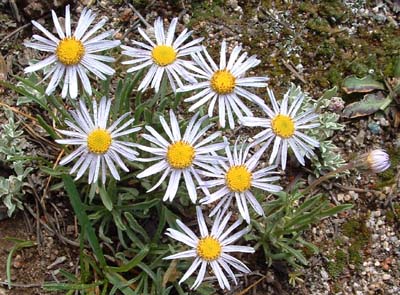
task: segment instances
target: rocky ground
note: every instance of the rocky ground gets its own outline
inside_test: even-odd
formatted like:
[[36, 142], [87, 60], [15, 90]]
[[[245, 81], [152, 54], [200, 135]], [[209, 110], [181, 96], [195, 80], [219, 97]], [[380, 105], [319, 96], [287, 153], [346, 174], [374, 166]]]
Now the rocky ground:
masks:
[[[326, 90], [335, 86], [341, 87], [344, 78], [349, 75], [363, 76], [369, 73], [389, 82], [394, 75], [395, 62], [400, 59], [400, 4], [399, 0], [383, 1], [230, 1], [179, 1], [107, 0], [97, 1], [72, 1], [72, 11], [80, 12], [85, 5], [89, 5], [101, 16], [107, 16], [110, 20], [108, 26], [118, 30], [116, 37], [126, 44], [138, 37], [136, 28], [153, 22], [158, 15], [168, 20], [176, 16], [180, 17], [181, 29], [187, 25], [199, 36], [203, 36], [211, 54], [217, 55], [223, 38], [232, 46], [241, 43], [250, 54], [257, 54], [262, 61], [256, 73], [270, 76], [270, 85], [279, 96], [285, 92], [290, 82], [299, 85], [312, 96], [317, 98]], [[358, 118], [342, 118], [345, 129], [334, 135], [333, 139], [344, 159], [351, 159], [370, 149], [381, 147], [388, 150], [392, 158], [392, 168], [381, 176], [369, 174], [351, 174], [328, 182], [321, 187], [320, 192], [328, 194], [333, 204], [354, 203], [353, 209], [315, 225], [305, 233], [305, 239], [320, 247], [320, 253], [309, 255], [309, 264], [299, 273], [280, 263], [257, 270], [266, 278], [248, 290], [246, 294], [379, 294], [400, 294], [400, 288], [400, 165], [399, 105], [389, 110]], [[73, 272], [77, 266], [76, 227], [65, 197], [59, 193], [49, 177], [38, 173], [32, 177], [34, 190], [28, 188], [26, 199], [29, 209], [12, 218], [0, 221], [0, 294], [44, 294], [39, 287], [45, 281], [60, 280], [59, 269], [63, 268]], [[28, 20], [35, 19], [50, 25], [49, 7], [56, 9], [59, 15], [63, 15], [63, 1], [11, 1], [1, 0], [0, 5], [0, 71], [1, 79], [15, 81], [12, 75], [23, 75], [23, 69], [36, 54], [22, 46], [22, 41], [31, 36], [32, 30]], [[30, 152], [44, 156], [51, 162], [57, 158], [58, 150], [49, 146], [42, 140], [43, 132], [35, 127], [24, 114], [38, 114], [35, 106], [21, 108], [15, 107], [17, 118], [24, 123], [24, 135], [31, 144]], [[12, 262], [12, 278], [19, 286], [8, 291], [5, 285], [5, 260], [14, 243], [3, 238], [10, 237], [32, 241], [36, 244], [17, 253]], [[0, 103], [15, 106], [16, 94], [1, 87]], [[339, 94], [347, 104], [358, 98], [339, 90]], [[296, 286], [287, 283], [289, 276], [296, 276]], [[0, 108], [0, 124], [6, 120]], [[244, 294], [237, 290], [233, 294]]]

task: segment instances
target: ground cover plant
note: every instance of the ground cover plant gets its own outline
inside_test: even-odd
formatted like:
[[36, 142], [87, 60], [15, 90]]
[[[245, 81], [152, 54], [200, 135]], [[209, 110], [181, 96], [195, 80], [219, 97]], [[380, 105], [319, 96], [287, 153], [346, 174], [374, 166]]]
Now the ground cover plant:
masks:
[[[275, 70], [258, 69], [265, 54], [248, 46], [222, 38], [209, 47], [207, 37], [200, 37], [194, 24], [189, 30], [177, 16], [144, 18], [128, 1], [127, 5], [142, 22], [133, 38], [116, 38], [120, 32], [108, 27], [106, 13], [99, 17], [89, 6], [79, 10], [67, 4], [56, 11], [52, 10], [44, 23], [32, 20], [32, 35], [27, 37], [24, 46], [33, 50], [35, 56], [20, 74], [12, 76], [18, 83], [2, 80], [0, 85], [18, 97], [17, 107], [37, 110], [31, 115], [7, 103], [2, 103], [7, 123], [2, 125], [0, 140], [0, 164], [9, 170], [0, 180], [0, 197], [8, 217], [25, 210], [41, 225], [63, 242], [77, 249], [76, 261], [39, 284], [40, 292], [67, 294], [244, 294], [263, 289], [263, 281], [268, 279], [268, 273], [261, 271], [282, 264], [288, 270], [282, 280], [296, 288], [308, 278], [304, 270], [325, 246], [308, 239], [307, 232], [314, 226], [335, 217], [351, 215], [354, 205], [351, 198], [339, 203], [328, 189], [345, 177], [381, 174], [383, 185], [392, 188], [392, 218], [397, 220], [398, 149], [374, 144], [355, 154], [341, 154], [333, 138], [346, 128], [339, 115], [344, 106], [338, 95], [338, 86], [326, 87], [317, 98], [294, 83], [288, 83], [277, 92], [271, 80]], [[399, 82], [396, 72], [400, 64], [396, 59], [392, 77], [381, 84], [378, 77], [355, 78], [351, 75], [344, 80], [343, 89], [348, 94], [369, 92], [371, 96], [346, 106], [343, 117], [366, 116], [380, 111], [395, 113], [398, 106]], [[333, 250], [325, 268], [334, 279], [340, 276], [347, 261], [356, 267], [361, 267], [362, 255], [356, 256], [369, 242], [369, 236], [363, 232], [363, 242], [336, 239], [337, 247], [345, 247], [348, 253]], [[57, 226], [46, 224], [52, 217], [46, 204], [49, 192], [60, 194], [71, 211], [69, 217], [75, 221], [73, 238], [60, 235]], [[33, 122], [54, 155], [26, 155], [27, 143], [14, 120], [14, 115], [21, 115]], [[36, 246], [38, 242], [9, 237], [14, 246], [8, 253], [3, 284], [12, 291], [19, 287], [12, 276], [18, 252]], [[342, 228], [348, 240], [353, 238], [353, 226], [364, 232], [366, 228], [358, 221]], [[37, 212], [29, 211], [27, 194], [34, 195]], [[32, 175], [47, 176], [41, 185], [33, 183]], [[212, 2], [202, 9], [217, 9]], [[236, 3], [231, 9], [244, 9]]]

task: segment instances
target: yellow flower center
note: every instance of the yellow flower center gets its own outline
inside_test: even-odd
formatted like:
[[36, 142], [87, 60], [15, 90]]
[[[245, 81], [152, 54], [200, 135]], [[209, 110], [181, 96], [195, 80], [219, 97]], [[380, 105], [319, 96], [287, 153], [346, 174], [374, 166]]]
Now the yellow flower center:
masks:
[[168, 162], [172, 168], [177, 169], [183, 169], [187, 168], [192, 165], [195, 155], [195, 149], [189, 144], [183, 141], [179, 141], [170, 145], [168, 148], [166, 157]]
[[110, 147], [112, 142], [112, 138], [110, 134], [107, 130], [98, 128], [99, 129], [93, 130], [95, 131], [90, 132], [87, 138], [87, 144], [88, 148], [91, 153], [99, 154], [103, 154], [107, 152]]
[[166, 66], [173, 63], [176, 60], [177, 54], [173, 47], [166, 45], [157, 45], [152, 51], [152, 58], [155, 63], [160, 66]]
[[85, 51], [84, 45], [81, 41], [77, 40], [73, 37], [67, 37], [60, 41], [57, 47], [56, 51], [56, 55], [59, 61], [65, 65], [75, 65], [79, 63], [84, 55]]
[[243, 192], [247, 190], [251, 187], [252, 175], [245, 166], [241, 165], [237, 166], [232, 166], [228, 171], [226, 175], [226, 184], [229, 189], [234, 192]]
[[227, 70], [217, 70], [213, 75], [211, 79], [211, 87], [216, 93], [221, 94], [227, 94], [232, 93], [235, 87], [236, 78]]
[[279, 114], [272, 119], [271, 124], [272, 129], [275, 134], [283, 138], [288, 138], [292, 137], [295, 131], [295, 127], [294, 122], [292, 118], [286, 115]]
[[207, 236], [207, 237], [200, 239], [197, 246], [197, 253], [199, 257], [205, 260], [210, 261], [218, 259], [220, 256], [222, 251], [222, 247], [219, 241], [211, 236]]

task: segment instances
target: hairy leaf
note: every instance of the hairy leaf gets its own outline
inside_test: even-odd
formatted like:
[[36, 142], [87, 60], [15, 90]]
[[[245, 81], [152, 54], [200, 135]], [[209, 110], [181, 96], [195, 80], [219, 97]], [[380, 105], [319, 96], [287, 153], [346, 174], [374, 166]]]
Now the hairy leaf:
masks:
[[346, 106], [343, 112], [343, 116], [348, 118], [352, 118], [370, 115], [371, 114], [381, 109], [381, 107], [388, 103], [389, 99], [391, 101], [391, 97], [385, 97], [381, 91], [376, 93], [368, 94], [364, 96], [364, 98], [360, 101], [352, 103]]
[[359, 78], [355, 76], [349, 76], [344, 79], [342, 89], [348, 94], [356, 92], [363, 93], [372, 92], [370, 91], [377, 90], [384, 90], [385, 88], [384, 84], [375, 80], [370, 76], [368, 75], [362, 78]]

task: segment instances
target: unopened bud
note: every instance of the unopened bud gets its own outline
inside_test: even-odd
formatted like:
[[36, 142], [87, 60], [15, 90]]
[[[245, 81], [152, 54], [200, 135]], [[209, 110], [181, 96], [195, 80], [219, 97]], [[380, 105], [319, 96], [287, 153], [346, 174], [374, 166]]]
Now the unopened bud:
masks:
[[390, 167], [391, 163], [390, 162], [389, 156], [384, 150], [380, 149], [370, 151], [368, 154], [366, 154], [365, 160], [367, 164], [369, 169], [376, 173], [380, 173], [386, 170]]

